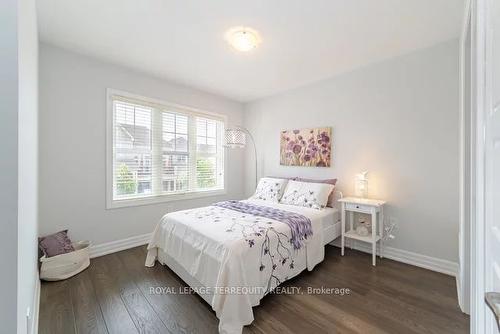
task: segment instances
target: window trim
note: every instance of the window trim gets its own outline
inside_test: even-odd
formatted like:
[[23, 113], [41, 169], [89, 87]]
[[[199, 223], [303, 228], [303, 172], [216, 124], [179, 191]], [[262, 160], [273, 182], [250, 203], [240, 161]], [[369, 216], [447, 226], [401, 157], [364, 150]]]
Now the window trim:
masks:
[[142, 101], [154, 105], [158, 105], [174, 109], [172, 111], [187, 112], [201, 117], [216, 118], [223, 122], [225, 127], [227, 127], [227, 116], [225, 115], [212, 112], [188, 106], [177, 104], [143, 96], [115, 89], [106, 88], [106, 146], [105, 150], [106, 158], [106, 209], [110, 209], [137, 206], [156, 204], [182, 200], [219, 196], [227, 194], [227, 156], [224, 152], [224, 185], [223, 189], [188, 191], [181, 193], [167, 194], [121, 199], [113, 199], [113, 97], [117, 95], [137, 101]]

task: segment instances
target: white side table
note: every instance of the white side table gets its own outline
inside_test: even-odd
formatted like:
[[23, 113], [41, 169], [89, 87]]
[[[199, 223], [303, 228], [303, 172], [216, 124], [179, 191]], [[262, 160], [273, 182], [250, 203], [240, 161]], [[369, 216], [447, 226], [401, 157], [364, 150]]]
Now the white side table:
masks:
[[[346, 197], [338, 200], [342, 203], [341, 222], [342, 235], [341, 238], [341, 255], [344, 256], [345, 238], [362, 241], [372, 244], [372, 265], [376, 266], [376, 250], [377, 242], [379, 242], [380, 248], [379, 254], [382, 259], [383, 255], [383, 245], [384, 221], [383, 210], [385, 201], [361, 198], [350, 197]], [[372, 234], [367, 236], [361, 236], [357, 234], [353, 227], [354, 220], [353, 213], [356, 212], [368, 214], [371, 214], [372, 226]], [[346, 215], [348, 211], [350, 215], [349, 220], [350, 229], [346, 232]]]

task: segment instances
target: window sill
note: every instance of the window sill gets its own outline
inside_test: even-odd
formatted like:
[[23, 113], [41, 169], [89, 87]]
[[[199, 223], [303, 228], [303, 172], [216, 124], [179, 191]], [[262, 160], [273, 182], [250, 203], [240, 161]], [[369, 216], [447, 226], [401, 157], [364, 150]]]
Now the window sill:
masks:
[[141, 198], [136, 198], [117, 200], [108, 200], [106, 204], [106, 209], [111, 209], [128, 207], [148, 205], [157, 204], [175, 201], [184, 200], [188, 200], [208, 197], [225, 195], [228, 192], [224, 189], [220, 189], [218, 190], [204, 191], [198, 192], [175, 194], [162, 195], [145, 197]]

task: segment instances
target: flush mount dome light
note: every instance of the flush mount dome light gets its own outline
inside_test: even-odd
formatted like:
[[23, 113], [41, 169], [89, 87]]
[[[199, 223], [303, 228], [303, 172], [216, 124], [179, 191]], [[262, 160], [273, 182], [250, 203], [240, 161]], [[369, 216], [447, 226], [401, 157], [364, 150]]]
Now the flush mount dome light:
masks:
[[253, 29], [246, 27], [235, 27], [230, 29], [226, 32], [225, 37], [226, 41], [235, 49], [242, 52], [247, 52], [255, 48], [259, 45], [261, 41], [258, 32]]

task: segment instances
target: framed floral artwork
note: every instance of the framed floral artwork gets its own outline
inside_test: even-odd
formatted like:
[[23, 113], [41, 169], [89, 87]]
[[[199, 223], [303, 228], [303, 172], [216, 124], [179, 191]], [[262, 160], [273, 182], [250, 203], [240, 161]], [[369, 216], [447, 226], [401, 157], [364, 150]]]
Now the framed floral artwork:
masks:
[[282, 131], [280, 137], [280, 164], [287, 166], [325, 167], [330, 167], [331, 163], [331, 148], [332, 140], [330, 127], [322, 127], [320, 128], [312, 128], [288, 130]]

